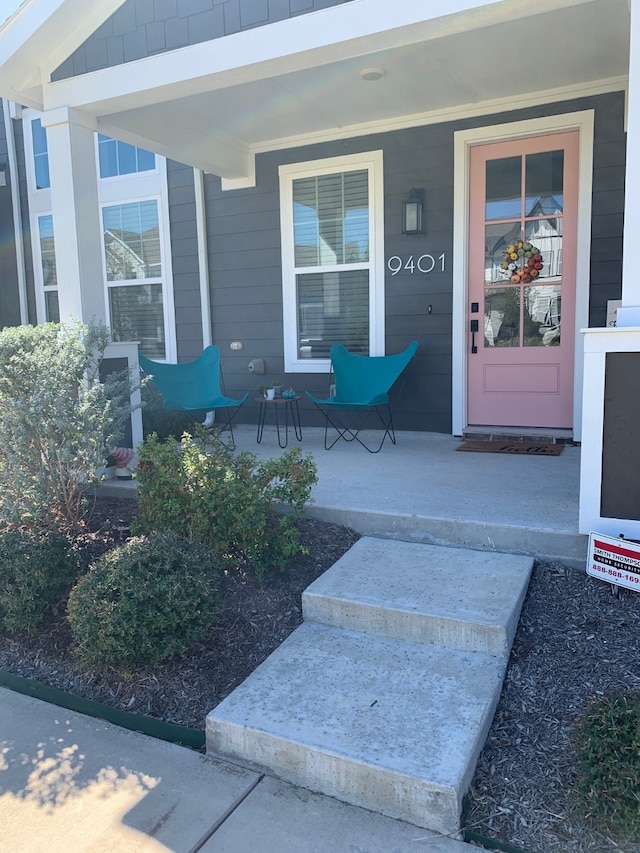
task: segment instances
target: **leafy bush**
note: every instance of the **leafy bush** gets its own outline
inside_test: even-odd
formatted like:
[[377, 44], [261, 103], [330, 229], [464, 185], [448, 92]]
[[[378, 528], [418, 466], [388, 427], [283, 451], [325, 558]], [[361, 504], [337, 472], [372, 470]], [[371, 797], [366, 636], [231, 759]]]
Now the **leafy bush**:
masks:
[[186, 434], [180, 442], [170, 439], [163, 443], [155, 436], [148, 437], [138, 449], [138, 480], [139, 512], [136, 524], [137, 533], [155, 530], [173, 530], [177, 535], [209, 545], [221, 565], [243, 556], [251, 562], [259, 578], [270, 566], [282, 567], [291, 556], [302, 549], [290, 515], [276, 517], [271, 501], [277, 501], [298, 514], [302, 513], [316, 479], [316, 466], [309, 456], [303, 457], [299, 449], [293, 449], [280, 456], [259, 463], [255, 455], [248, 452], [236, 454], [221, 444], [208, 447], [204, 440], [194, 442]]
[[78, 658], [87, 667], [111, 666], [125, 672], [139, 664], [154, 664], [185, 651], [189, 646], [202, 639], [214, 621], [218, 576], [210, 551], [202, 546], [179, 539], [171, 533], [154, 533], [147, 537], [135, 538], [105, 554], [76, 585], [69, 595], [68, 614]]
[[6, 524], [33, 524], [35, 520], [49, 522], [61, 513], [74, 524], [83, 516], [85, 491], [95, 481], [95, 472], [105, 463], [106, 449], [116, 445], [129, 411], [129, 381], [121, 374], [112, 374], [101, 382], [99, 368], [108, 340], [106, 327], [64, 326], [48, 324], [36, 327], [24, 326], [0, 330], [0, 520]]
[[152, 382], [148, 382], [141, 388], [143, 431], [145, 437], [155, 433], [163, 440], [169, 437], [180, 438], [184, 432], [192, 433], [195, 425], [194, 419], [182, 412], [165, 410], [164, 405], [164, 400], [161, 394], [155, 387]]
[[597, 698], [587, 707], [579, 722], [577, 731], [578, 775], [576, 790], [577, 799], [583, 811], [604, 826], [624, 837], [640, 842], [640, 693], [630, 692]]
[[0, 625], [11, 633], [22, 630], [32, 634], [37, 630], [43, 621], [48, 609], [65, 598], [76, 578], [79, 570], [78, 561], [67, 539], [48, 531], [5, 531], [0, 534]]

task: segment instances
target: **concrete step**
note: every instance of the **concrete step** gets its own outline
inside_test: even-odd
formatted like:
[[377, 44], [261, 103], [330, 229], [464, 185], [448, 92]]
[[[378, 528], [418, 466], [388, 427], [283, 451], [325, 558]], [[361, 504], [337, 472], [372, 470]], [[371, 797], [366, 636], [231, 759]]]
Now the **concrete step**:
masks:
[[449, 648], [508, 657], [533, 565], [531, 557], [444, 547], [364, 537], [302, 594], [303, 619], [332, 626], [418, 642], [436, 643]]
[[250, 677], [208, 715], [206, 727], [208, 752], [359, 806], [445, 834], [459, 831], [462, 799], [470, 783], [498, 701], [506, 663], [502, 657], [367, 634], [307, 622], [297, 629]]

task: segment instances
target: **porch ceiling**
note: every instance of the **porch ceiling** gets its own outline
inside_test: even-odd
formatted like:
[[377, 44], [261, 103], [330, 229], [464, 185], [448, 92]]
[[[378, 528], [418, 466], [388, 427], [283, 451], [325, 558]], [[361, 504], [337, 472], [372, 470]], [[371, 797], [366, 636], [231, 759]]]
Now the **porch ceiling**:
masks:
[[[251, 183], [254, 153], [324, 139], [337, 139], [455, 114], [516, 108], [522, 99], [544, 99], [542, 93], [578, 93], [596, 87], [621, 85], [629, 72], [629, 0], [516, 0], [487, 3], [434, 3], [433, 8], [467, 7], [459, 12], [409, 24], [396, 29], [337, 39], [330, 43], [274, 50], [264, 37], [276, 39], [294, 35], [297, 27], [325, 23], [324, 16], [353, 13], [373, 0], [359, 1], [234, 36], [222, 40], [239, 51], [234, 67], [210, 60], [224, 50], [215, 41], [43, 86], [44, 107], [69, 106], [95, 119], [101, 131], [217, 174], [239, 185]], [[361, 71], [373, 67], [382, 69], [385, 75], [373, 82], [362, 80]], [[238, 56], [255, 56], [258, 47], [259, 60], [243, 65]], [[0, 67], [0, 95], [7, 90]], [[253, 46], [254, 53], [242, 54], [245, 46]], [[398, 0], [405, 10], [413, 4]]]

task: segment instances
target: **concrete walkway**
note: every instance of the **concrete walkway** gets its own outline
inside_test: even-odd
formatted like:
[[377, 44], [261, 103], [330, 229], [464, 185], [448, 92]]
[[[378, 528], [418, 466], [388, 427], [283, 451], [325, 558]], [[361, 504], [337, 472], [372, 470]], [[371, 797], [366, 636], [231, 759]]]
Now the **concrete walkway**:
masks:
[[381, 816], [208, 757], [0, 688], [0, 849], [6, 853], [156, 853], [161, 851], [219, 853], [341, 853], [346, 850], [361, 853], [465, 853], [473, 848], [405, 823]]
[[[245, 853], [265, 850], [277, 853], [402, 853], [421, 850], [430, 853], [463, 853], [475, 848], [416, 826], [298, 788], [274, 778], [4, 690], [0, 689], [0, 804], [1, 850], [11, 853], [49, 851], [111, 853], [146, 851]], [[313, 513], [376, 537], [530, 555], [554, 556], [583, 568], [587, 539], [577, 534], [579, 448], [567, 447], [559, 457], [543, 458], [456, 453], [457, 439], [437, 434], [400, 433], [397, 446], [386, 445], [377, 457], [342, 443], [328, 453], [322, 447], [322, 431], [304, 428], [302, 450], [313, 454], [319, 470]], [[262, 445], [255, 444], [255, 427], [238, 427], [237, 446], [267, 457], [280, 453], [275, 434], [266, 426]], [[103, 491], [117, 494], [134, 487], [128, 483], [110, 483]]]

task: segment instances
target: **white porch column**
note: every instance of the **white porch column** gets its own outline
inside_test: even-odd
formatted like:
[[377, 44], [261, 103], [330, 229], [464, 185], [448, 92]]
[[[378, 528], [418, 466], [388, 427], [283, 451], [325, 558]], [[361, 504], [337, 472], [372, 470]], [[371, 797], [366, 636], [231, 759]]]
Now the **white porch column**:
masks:
[[622, 285], [622, 303], [617, 313], [617, 326], [613, 328], [583, 330], [585, 345], [579, 529], [582, 533], [595, 532], [640, 539], [640, 492], [637, 473], [640, 462], [640, 405], [637, 392], [637, 377], [640, 373], [640, 282], [635, 263], [635, 248], [640, 236], [640, 161], [634, 154], [640, 144], [640, 0], [630, 0], [630, 52], [627, 106], [627, 147]]
[[102, 262], [102, 244], [100, 215], [98, 201], [96, 161], [94, 134], [96, 127], [93, 119], [67, 107], [44, 112], [41, 123], [46, 127], [51, 183], [51, 194], [54, 229], [60, 315], [62, 321], [74, 319], [85, 322], [106, 320]]

